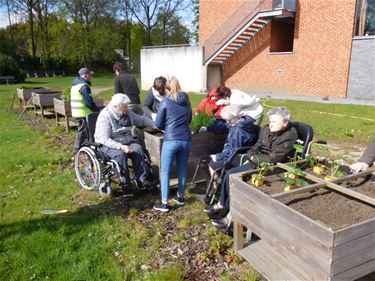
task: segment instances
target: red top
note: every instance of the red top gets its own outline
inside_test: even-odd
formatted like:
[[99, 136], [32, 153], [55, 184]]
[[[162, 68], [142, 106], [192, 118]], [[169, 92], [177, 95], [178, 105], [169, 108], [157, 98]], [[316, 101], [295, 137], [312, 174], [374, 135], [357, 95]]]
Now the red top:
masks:
[[206, 112], [206, 113], [215, 115], [216, 118], [221, 119], [222, 119], [220, 115], [221, 110], [223, 109], [225, 105], [216, 105], [216, 103], [219, 99], [216, 96], [216, 95], [218, 88], [213, 88], [209, 93], [206, 98], [205, 97], [199, 105], [198, 105], [194, 111], [194, 113], [201, 112]]

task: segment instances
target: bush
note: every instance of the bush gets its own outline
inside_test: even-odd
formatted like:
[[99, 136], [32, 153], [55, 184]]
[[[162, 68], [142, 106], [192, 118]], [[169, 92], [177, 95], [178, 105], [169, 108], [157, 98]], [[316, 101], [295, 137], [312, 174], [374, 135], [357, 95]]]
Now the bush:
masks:
[[1, 53], [0, 54], [0, 75], [3, 76], [15, 76], [15, 77], [18, 81], [19, 82], [24, 82], [26, 77], [26, 72], [20, 69], [18, 64], [14, 58], [8, 55]]
[[61, 100], [68, 102], [70, 101], [71, 95], [71, 87], [67, 87], [69, 88], [65, 88], [61, 95]]

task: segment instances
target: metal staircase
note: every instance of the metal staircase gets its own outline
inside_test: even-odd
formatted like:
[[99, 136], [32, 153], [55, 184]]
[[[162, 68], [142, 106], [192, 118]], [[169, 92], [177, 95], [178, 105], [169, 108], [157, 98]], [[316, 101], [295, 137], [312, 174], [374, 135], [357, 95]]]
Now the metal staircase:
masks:
[[242, 46], [248, 42], [266, 26], [270, 22], [272, 18], [279, 17], [294, 17], [296, 4], [296, 0], [252, 0], [244, 2], [203, 44], [204, 46], [204, 64], [207, 65], [211, 63], [222, 64], [240, 50]]

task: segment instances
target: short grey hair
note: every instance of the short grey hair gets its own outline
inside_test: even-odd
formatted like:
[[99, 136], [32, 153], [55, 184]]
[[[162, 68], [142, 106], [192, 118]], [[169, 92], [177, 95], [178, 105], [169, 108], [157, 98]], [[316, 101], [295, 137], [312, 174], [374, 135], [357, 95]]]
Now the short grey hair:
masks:
[[284, 121], [290, 121], [291, 119], [291, 113], [284, 107], [276, 107], [272, 109], [267, 113], [268, 117], [270, 117], [272, 115], [278, 115], [282, 117]]
[[128, 96], [124, 94], [120, 93], [117, 93], [112, 96], [110, 103], [112, 106], [116, 106], [120, 104], [127, 104], [127, 106], [131, 102]]
[[227, 105], [221, 110], [220, 115], [224, 120], [230, 121], [238, 119], [241, 117], [240, 114], [240, 110], [238, 107], [231, 105]]

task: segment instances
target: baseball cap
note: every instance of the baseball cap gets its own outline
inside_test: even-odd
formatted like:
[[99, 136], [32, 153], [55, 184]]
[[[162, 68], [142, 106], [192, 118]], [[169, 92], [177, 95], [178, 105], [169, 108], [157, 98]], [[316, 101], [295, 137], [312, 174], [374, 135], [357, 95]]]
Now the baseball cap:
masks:
[[81, 68], [78, 72], [79, 75], [82, 76], [87, 74], [94, 75], [94, 72], [89, 70], [88, 68]]

